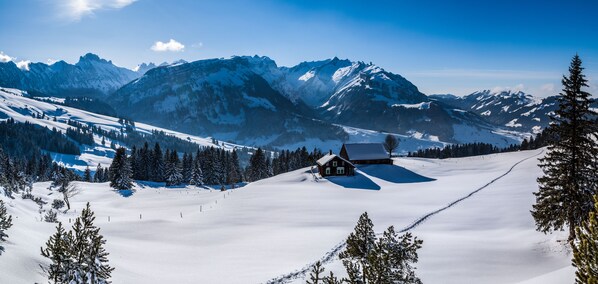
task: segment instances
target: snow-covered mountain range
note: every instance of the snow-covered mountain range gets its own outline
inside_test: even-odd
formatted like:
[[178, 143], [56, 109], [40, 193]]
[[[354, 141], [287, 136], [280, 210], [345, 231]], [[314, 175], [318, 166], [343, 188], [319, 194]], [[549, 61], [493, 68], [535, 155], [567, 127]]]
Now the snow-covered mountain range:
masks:
[[430, 98], [437, 101], [472, 112], [480, 116], [488, 122], [515, 131], [530, 133], [537, 133], [549, 125], [550, 121], [549, 117], [558, 107], [557, 97], [553, 96], [542, 98], [535, 97], [520, 91], [507, 91], [493, 92], [489, 90], [482, 90], [463, 97], [459, 97], [452, 95], [431, 95]]
[[237, 56], [225, 59], [212, 59], [187, 62], [182, 60], [158, 65], [151, 63], [138, 65], [134, 70], [118, 67], [94, 54], [86, 54], [74, 65], [61, 61], [51, 64], [33, 63], [21, 69], [11, 62], [0, 63], [0, 87], [18, 88], [36, 96], [96, 96], [113, 106], [121, 116], [167, 128], [201, 136], [210, 136], [247, 145], [263, 145], [282, 148], [304, 145], [327, 148], [353, 139], [353, 129], [397, 134], [410, 139], [423, 139], [432, 143], [423, 144], [486, 142], [502, 147], [519, 142], [522, 138], [540, 130], [548, 124], [547, 114], [555, 108], [554, 98], [541, 100], [526, 94], [514, 92], [493, 93], [489, 91], [481, 91], [462, 98], [448, 95], [427, 96], [405, 78], [373, 64], [336, 58], [319, 61], [304, 62], [292, 67], [279, 66], [270, 58], [263, 56]]
[[81, 57], [76, 64], [70, 64], [63, 61], [58, 61], [50, 65], [43, 63], [31, 63], [25, 68], [21, 69], [13, 62], [0, 63], [0, 86], [25, 90], [46, 95], [63, 97], [83, 95], [88, 96], [100, 96], [110, 94], [125, 84], [138, 77], [143, 74], [124, 68], [115, 66], [112, 62], [101, 58], [94, 54], [89, 53]]

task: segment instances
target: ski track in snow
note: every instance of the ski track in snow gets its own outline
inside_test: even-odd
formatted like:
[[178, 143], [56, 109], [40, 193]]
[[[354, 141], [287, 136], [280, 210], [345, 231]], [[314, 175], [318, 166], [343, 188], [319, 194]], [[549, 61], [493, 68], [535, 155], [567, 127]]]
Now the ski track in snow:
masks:
[[[519, 161], [514, 164], [503, 174], [495, 178], [489, 182], [466, 195], [456, 200], [441, 208], [426, 214], [416, 220], [409, 225], [399, 230], [398, 233], [404, 233], [417, 227], [427, 220], [431, 217], [446, 210], [463, 201], [469, 198], [511, 173], [514, 168], [520, 164], [528, 160], [539, 156], [544, 153], [544, 149], [538, 153]], [[304, 277], [311, 269], [317, 261], [309, 264], [298, 270], [276, 277], [264, 283], [269, 284], [277, 284], [288, 283], [292, 280]], [[340, 252], [345, 246], [345, 241], [342, 241], [325, 254], [323, 257], [318, 260], [323, 264], [331, 262]], [[381, 233], [376, 234], [381, 236]]]

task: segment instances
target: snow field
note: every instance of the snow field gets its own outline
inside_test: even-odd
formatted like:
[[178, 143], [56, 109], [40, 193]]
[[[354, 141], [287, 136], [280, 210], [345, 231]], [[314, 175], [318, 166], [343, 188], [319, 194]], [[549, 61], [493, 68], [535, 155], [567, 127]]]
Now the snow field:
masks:
[[[124, 197], [110, 189], [107, 184], [77, 183], [81, 192], [71, 200], [73, 210], [58, 217], [64, 223], [77, 216], [88, 200], [97, 216], [96, 222], [107, 241], [110, 263], [116, 269], [113, 273], [113, 283], [264, 283], [276, 277], [289, 274], [319, 259], [347, 237], [352, 230], [360, 214], [367, 210], [378, 233], [391, 225], [400, 230], [427, 214], [444, 207], [506, 173], [514, 164], [525, 159], [510, 172], [470, 197], [428, 219], [412, 230], [413, 234], [424, 240], [417, 272], [424, 283], [558, 283], [573, 280], [569, 252], [557, 241], [567, 238], [562, 234], [546, 235], [536, 232], [529, 210], [534, 201], [532, 193], [537, 190], [536, 177], [540, 174], [536, 158], [543, 150], [536, 150], [445, 160], [400, 158], [395, 160], [396, 166], [377, 165], [361, 167], [358, 176], [315, 181], [306, 168], [249, 184], [230, 193], [192, 188], [164, 188], [156, 184], [138, 185], [132, 195]], [[0, 283], [19, 283], [46, 282], [37, 264], [47, 262], [39, 255], [39, 249], [53, 232], [56, 225], [40, 222], [37, 204], [19, 197], [11, 201], [2, 195], [14, 219], [5, 252], [0, 258], [0, 269], [10, 273], [0, 273]], [[32, 193], [49, 201], [57, 197], [47, 190], [48, 183], [37, 183]], [[343, 271], [340, 261], [335, 257], [325, 268], [341, 275]], [[304, 279], [294, 279], [292, 283], [303, 283]]]

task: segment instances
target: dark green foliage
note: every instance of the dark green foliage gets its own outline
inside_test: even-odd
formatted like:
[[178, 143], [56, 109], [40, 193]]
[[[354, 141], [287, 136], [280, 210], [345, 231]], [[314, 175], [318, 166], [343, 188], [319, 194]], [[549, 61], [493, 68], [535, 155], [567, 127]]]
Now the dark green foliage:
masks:
[[267, 162], [267, 158], [265, 152], [259, 147], [254, 153], [250, 159], [249, 165], [246, 172], [246, 176], [248, 181], [255, 181], [269, 177], [269, 170]]
[[1, 243], [6, 241], [6, 238], [8, 238], [6, 231], [7, 230], [12, 226], [12, 216], [8, 214], [5, 206], [3, 201], [1, 199], [0, 201], [0, 253], [1, 255], [3, 251], [4, 253], [4, 248], [1, 244]]
[[318, 261], [312, 268], [312, 269], [309, 276], [309, 280], [306, 281], [306, 284], [321, 284], [323, 276], [322, 275], [324, 271], [324, 269], [320, 261]]
[[72, 230], [67, 233], [59, 222], [56, 233], [46, 242], [46, 249], [42, 248], [41, 255], [51, 260], [51, 264], [45, 269], [48, 274], [49, 281], [56, 283], [110, 283], [111, 272], [115, 269], [108, 265], [107, 253], [104, 248], [105, 242], [103, 237], [100, 233], [100, 229], [93, 224], [95, 217], [90, 207], [88, 202], [86, 208], [82, 211], [81, 216], [76, 219], [73, 225]]
[[110, 187], [120, 190], [124, 190], [131, 189], [133, 185], [133, 181], [132, 178], [133, 174], [130, 162], [127, 157], [125, 148], [120, 147], [117, 150], [113, 159], [112, 163], [109, 168], [110, 182]]
[[597, 174], [596, 159], [598, 155], [598, 146], [595, 139], [597, 130], [596, 113], [590, 109], [591, 98], [589, 94], [581, 89], [588, 86], [583, 71], [580, 58], [576, 55], [572, 60], [568, 77], [562, 77], [563, 91], [558, 99], [559, 107], [555, 115], [551, 117], [552, 123], [548, 130], [552, 138], [546, 156], [540, 159], [540, 166], [545, 174], [538, 179], [539, 191], [535, 193], [536, 201], [531, 212], [536, 224], [537, 230], [545, 233], [555, 230], [561, 230], [565, 227], [569, 226], [569, 241], [572, 245], [575, 238], [575, 227], [581, 226], [583, 221], [587, 219], [591, 210], [593, 210], [592, 196], [596, 193], [596, 189], [598, 178]]
[[93, 180], [91, 174], [91, 170], [90, 172], [89, 166], [87, 166], [84, 172], [83, 177], [83, 181], [88, 182], [92, 182]]
[[[387, 229], [383, 234], [381, 238], [377, 239], [373, 230], [373, 225], [366, 212], [362, 214], [354, 230], [347, 239], [345, 250], [341, 252], [339, 256], [342, 261], [348, 275], [348, 279], [344, 279], [345, 282], [366, 284], [371, 283], [399, 283], [420, 284], [421, 282], [415, 274], [415, 267], [412, 265], [418, 261], [418, 257], [417, 250], [421, 248], [423, 241], [419, 240], [408, 233], [401, 236], [397, 235], [392, 226]], [[329, 281], [336, 281], [334, 278]]]
[[272, 171], [274, 175], [284, 173], [306, 167], [313, 166], [317, 160], [323, 156], [323, 153], [317, 149], [315, 149], [311, 152], [307, 151], [306, 147], [296, 149], [295, 151], [284, 150], [277, 154], [275, 158], [272, 161]]
[[[117, 115], [116, 111], [108, 104], [99, 99], [87, 97], [67, 97], [62, 105], [68, 106], [92, 112], [109, 116], [116, 117]], [[60, 104], [54, 101], [53, 100], [52, 104]]]
[[49, 259], [51, 263], [45, 270], [48, 275], [48, 280], [52, 283], [58, 284], [67, 283], [67, 273], [69, 268], [73, 266], [70, 256], [71, 251], [68, 236], [61, 224], [59, 222], [55, 232], [46, 243], [46, 248], [41, 248], [41, 255]]
[[51, 130], [28, 122], [22, 123], [16, 123], [11, 117], [6, 121], [0, 122], [0, 144], [6, 153], [12, 157], [19, 158], [30, 158], [34, 156], [40, 156], [41, 150], [65, 154], [80, 155], [80, 151], [77, 145], [69, 140], [59, 131], [55, 129]]
[[590, 212], [587, 220], [581, 223], [582, 225], [576, 228], [576, 240], [573, 247], [573, 265], [577, 268], [576, 275], [576, 279], [575, 283], [582, 284], [598, 284], [598, 202], [597, 196], [594, 196], [594, 209]]
[[348, 237], [346, 243], [346, 249], [338, 255], [342, 260], [351, 282], [367, 283], [367, 273], [370, 269], [371, 263], [368, 261], [375, 247], [376, 236], [373, 230], [373, 224], [366, 211], [360, 217], [354, 230]]

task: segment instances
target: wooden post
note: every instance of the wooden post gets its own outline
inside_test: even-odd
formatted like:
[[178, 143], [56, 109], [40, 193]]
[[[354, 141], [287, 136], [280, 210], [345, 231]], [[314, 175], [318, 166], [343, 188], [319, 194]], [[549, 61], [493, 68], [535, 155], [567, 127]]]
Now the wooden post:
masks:
[[183, 218], [182, 212], [180, 212], [180, 217]]
[[140, 214], [140, 221], [142, 218], [142, 214]]

